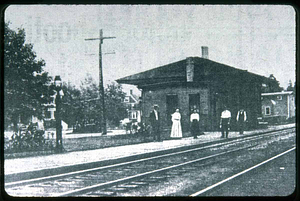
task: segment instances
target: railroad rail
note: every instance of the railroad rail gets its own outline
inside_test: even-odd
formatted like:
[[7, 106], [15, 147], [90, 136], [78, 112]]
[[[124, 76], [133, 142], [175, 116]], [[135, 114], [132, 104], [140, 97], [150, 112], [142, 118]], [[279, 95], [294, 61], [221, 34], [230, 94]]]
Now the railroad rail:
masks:
[[212, 185], [205, 188], [190, 195], [189, 196], [193, 197], [198, 196], [217, 187], [224, 184], [225, 183], [231, 180], [235, 179], [235, 178], [247, 173], [269, 162], [278, 158], [295, 150], [296, 148], [297, 147], [293, 147], [289, 149], [285, 151], [284, 151], [281, 153], [266, 160], [262, 161], [262, 162], [255, 165], [242, 171], [231, 176], [227, 178]]
[[224, 156], [254, 147], [275, 136], [288, 135], [296, 130], [293, 126], [292, 128], [287, 128], [265, 132], [255, 134], [238, 138], [234, 138], [229, 140], [222, 140], [210, 145], [199, 145], [199, 147], [189, 149], [182, 151], [176, 151], [173, 153], [159, 155], [121, 163], [82, 170], [44, 177], [7, 183], [5, 185], [7, 192], [20, 192], [24, 189], [35, 191], [34, 189], [39, 189], [43, 196], [53, 196], [57, 197], [62, 196], [113, 196], [117, 191], [135, 188], [145, 185], [152, 182], [156, 182], [175, 175], [214, 163], [221, 160], [223, 155]]

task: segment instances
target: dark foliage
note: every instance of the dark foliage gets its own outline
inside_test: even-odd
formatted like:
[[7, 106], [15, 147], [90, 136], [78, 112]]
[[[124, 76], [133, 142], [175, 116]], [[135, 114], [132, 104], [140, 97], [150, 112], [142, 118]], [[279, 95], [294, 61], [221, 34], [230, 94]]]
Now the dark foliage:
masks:
[[4, 105], [5, 127], [6, 127], [12, 124], [15, 131], [17, 131], [17, 124], [21, 118], [22, 123], [27, 123], [28, 119], [33, 115], [39, 118], [43, 117], [44, 105], [45, 103], [49, 102], [51, 91], [49, 91], [48, 85], [51, 80], [47, 73], [42, 70], [45, 65], [44, 60], [37, 60], [36, 55], [31, 44], [25, 44], [25, 31], [19, 28], [17, 32], [10, 29], [8, 24], [5, 24], [4, 35]]
[[40, 130], [37, 130], [36, 127], [31, 124], [28, 128], [23, 130], [19, 132], [14, 133], [9, 141], [5, 143], [5, 148], [4, 146], [5, 153], [16, 153], [21, 152], [40, 151], [53, 150], [54, 148], [53, 142], [50, 140], [45, 139], [44, 135], [44, 131]]

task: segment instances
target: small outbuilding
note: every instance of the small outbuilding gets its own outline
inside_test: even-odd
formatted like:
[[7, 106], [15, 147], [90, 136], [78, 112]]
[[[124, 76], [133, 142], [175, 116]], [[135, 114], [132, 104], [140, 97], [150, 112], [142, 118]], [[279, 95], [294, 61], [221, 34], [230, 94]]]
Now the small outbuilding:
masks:
[[288, 120], [295, 117], [295, 99], [293, 91], [281, 91], [283, 92], [263, 93], [261, 94], [262, 104], [262, 116], [264, 119], [264, 121], [266, 121], [270, 123], [276, 123]]
[[150, 113], [154, 104], [158, 104], [161, 115], [161, 124], [163, 128], [167, 130], [171, 129], [171, 114], [174, 113], [176, 108], [179, 108], [182, 118], [181, 122], [183, 131], [189, 131], [190, 127], [189, 119], [191, 112], [195, 109], [200, 113], [200, 123], [202, 131], [210, 131], [219, 129], [220, 115], [225, 104], [230, 110], [234, 121], [238, 110], [244, 108], [247, 112], [248, 121], [250, 125], [255, 126], [257, 122], [257, 117], [261, 115], [261, 90], [262, 84], [267, 84], [273, 81], [265, 77], [223, 64], [208, 59], [208, 51], [207, 47], [202, 47], [202, 54], [207, 55], [204, 57], [191, 57], [146, 71], [118, 79], [117, 82], [121, 84], [130, 84], [135, 85], [142, 90], [142, 121], [147, 124]]

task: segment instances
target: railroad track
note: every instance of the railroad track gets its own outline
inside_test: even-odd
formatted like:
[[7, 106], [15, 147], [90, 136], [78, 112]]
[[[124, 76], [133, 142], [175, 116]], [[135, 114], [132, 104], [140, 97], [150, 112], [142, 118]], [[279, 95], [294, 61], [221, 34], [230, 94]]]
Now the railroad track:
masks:
[[221, 161], [224, 157], [234, 153], [254, 147], [274, 137], [288, 135], [295, 132], [295, 128], [288, 128], [274, 131], [270, 131], [249, 136], [227, 140], [222, 140], [214, 144], [201, 146], [187, 150], [140, 159], [116, 164], [77, 171], [56, 175], [14, 182], [5, 183], [6, 190], [9, 194], [27, 196], [53, 196], [57, 197], [62, 196], [113, 196], [120, 192], [128, 191], [172, 177], [178, 176], [183, 173], [196, 170], [201, 167]]
[[280, 153], [259, 163], [241, 171], [235, 174], [209, 186], [202, 189], [189, 195], [191, 197], [199, 196], [217, 187], [222, 185], [226, 185], [226, 181], [227, 182], [236, 178], [244, 174], [246, 174], [255, 169], [268, 163], [273, 160], [277, 159], [285, 155], [290, 153], [296, 149], [296, 147], [293, 147]]

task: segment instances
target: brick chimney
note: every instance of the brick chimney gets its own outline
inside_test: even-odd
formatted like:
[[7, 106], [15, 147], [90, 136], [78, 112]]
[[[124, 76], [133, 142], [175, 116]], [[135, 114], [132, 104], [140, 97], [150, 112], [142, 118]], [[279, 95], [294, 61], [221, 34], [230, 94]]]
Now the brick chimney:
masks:
[[202, 58], [208, 59], [208, 47], [206, 46], [201, 46], [202, 52]]
[[186, 76], [187, 82], [193, 82], [194, 74], [194, 62], [192, 57], [187, 57], [186, 60]]

